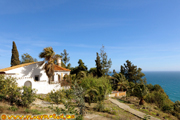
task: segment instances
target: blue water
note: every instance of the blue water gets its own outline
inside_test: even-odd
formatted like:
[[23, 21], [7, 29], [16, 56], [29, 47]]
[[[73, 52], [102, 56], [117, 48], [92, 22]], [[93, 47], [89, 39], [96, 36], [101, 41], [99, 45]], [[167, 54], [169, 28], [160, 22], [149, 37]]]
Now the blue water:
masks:
[[145, 75], [147, 83], [149, 84], [151, 83], [152, 85], [159, 84], [164, 90], [169, 97], [169, 99], [173, 101], [174, 102], [178, 100], [180, 100], [180, 71], [174, 72], [166, 72], [162, 71], [164, 72], [143, 72]]
[[153, 84], [151, 85], [159, 84], [164, 90], [169, 97], [170, 100], [174, 102], [178, 100], [180, 101], [180, 71], [174, 72], [175, 71], [171, 72], [163, 72], [165, 71], [161, 72], [158, 71], [154, 72], [149, 72], [145, 71], [147, 72], [142, 72], [145, 74], [146, 80], [148, 84]]

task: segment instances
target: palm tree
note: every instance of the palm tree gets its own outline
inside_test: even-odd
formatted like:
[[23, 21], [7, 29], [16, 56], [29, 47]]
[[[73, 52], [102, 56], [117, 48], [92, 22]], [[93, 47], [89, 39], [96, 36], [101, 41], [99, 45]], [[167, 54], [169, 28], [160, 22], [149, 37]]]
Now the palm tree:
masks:
[[45, 63], [44, 67], [46, 74], [48, 77], [49, 81], [48, 81], [50, 85], [50, 81], [52, 81], [52, 77], [54, 76], [54, 64], [55, 66], [54, 61], [55, 61], [57, 57], [56, 58], [55, 52], [54, 52], [52, 47], [46, 47], [48, 48], [44, 48], [43, 50], [44, 51], [40, 53], [39, 56], [40, 58], [44, 58], [44, 63]]
[[148, 88], [143, 84], [139, 84], [138, 86], [137, 84], [133, 90], [135, 94], [140, 100], [139, 105], [144, 105], [145, 101], [144, 102], [144, 98], [148, 93]]
[[99, 93], [97, 89], [95, 88], [90, 88], [86, 90], [85, 96], [89, 97], [88, 98], [88, 99], [89, 107], [95, 98], [96, 97], [100, 94]]
[[125, 77], [122, 73], [116, 73], [112, 76], [116, 79], [117, 83], [117, 90], [121, 89], [120, 90], [120, 91], [124, 91], [123, 90], [124, 87], [127, 91], [128, 87], [128, 82]]

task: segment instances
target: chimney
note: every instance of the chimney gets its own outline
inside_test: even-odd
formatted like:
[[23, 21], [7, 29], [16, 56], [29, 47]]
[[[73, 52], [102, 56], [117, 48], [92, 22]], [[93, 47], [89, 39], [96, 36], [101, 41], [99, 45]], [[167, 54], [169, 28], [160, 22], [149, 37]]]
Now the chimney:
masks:
[[61, 67], [61, 58], [59, 56], [57, 59], [57, 65]]

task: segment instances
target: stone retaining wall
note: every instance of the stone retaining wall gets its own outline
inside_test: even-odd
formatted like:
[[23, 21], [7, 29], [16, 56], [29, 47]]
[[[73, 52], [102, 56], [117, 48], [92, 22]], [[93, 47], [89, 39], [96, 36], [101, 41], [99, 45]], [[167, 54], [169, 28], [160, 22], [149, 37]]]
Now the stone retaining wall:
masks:
[[121, 97], [126, 96], [126, 91], [122, 92], [118, 91], [114, 91], [108, 96], [111, 97]]

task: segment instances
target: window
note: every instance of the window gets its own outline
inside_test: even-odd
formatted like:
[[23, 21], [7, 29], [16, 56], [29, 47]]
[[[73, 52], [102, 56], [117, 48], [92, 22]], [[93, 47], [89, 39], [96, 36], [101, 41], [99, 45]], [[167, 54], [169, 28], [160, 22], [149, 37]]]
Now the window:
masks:
[[39, 81], [39, 75], [35, 75], [35, 81]]

